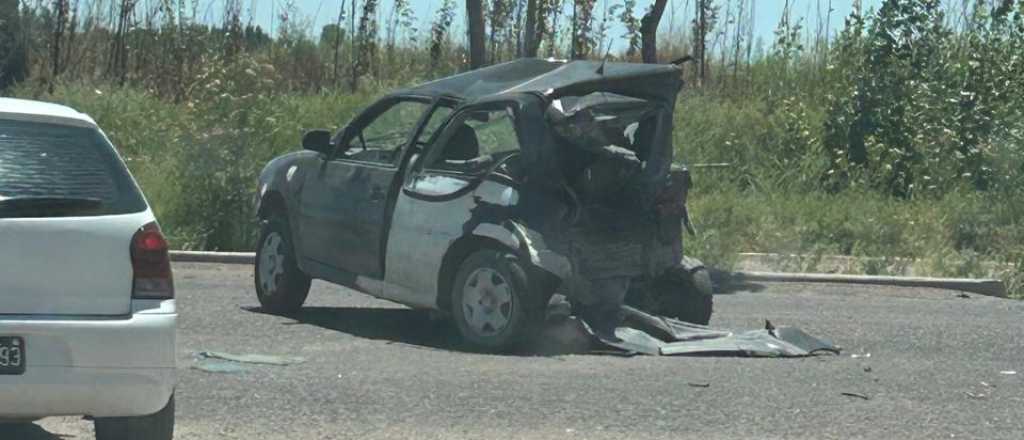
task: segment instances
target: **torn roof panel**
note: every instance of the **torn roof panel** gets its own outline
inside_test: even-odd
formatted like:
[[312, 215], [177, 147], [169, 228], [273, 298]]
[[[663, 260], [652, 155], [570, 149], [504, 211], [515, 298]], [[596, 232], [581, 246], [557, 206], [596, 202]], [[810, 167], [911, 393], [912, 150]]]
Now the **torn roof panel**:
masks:
[[598, 61], [573, 61], [569, 62], [549, 59], [523, 58], [439, 79], [398, 92], [400, 94], [413, 94], [429, 96], [449, 96], [469, 101], [496, 95], [522, 93], [539, 93], [551, 96], [579, 95], [597, 91], [607, 91], [632, 96], [673, 99], [681, 86], [680, 68], [674, 65], [607, 62], [601, 70], [602, 63]]

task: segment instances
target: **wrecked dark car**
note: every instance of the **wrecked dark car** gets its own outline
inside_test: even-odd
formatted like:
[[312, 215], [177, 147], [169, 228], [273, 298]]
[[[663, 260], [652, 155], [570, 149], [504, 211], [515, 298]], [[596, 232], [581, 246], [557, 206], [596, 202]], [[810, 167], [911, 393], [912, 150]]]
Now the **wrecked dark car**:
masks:
[[673, 166], [672, 124], [675, 101], [682, 84], [679, 66], [523, 59], [437, 80], [382, 97], [335, 134], [322, 130], [309, 131], [302, 139], [304, 149], [273, 159], [260, 174], [258, 215], [261, 225], [255, 273], [256, 292], [263, 309], [279, 313], [294, 311], [304, 303], [313, 277], [412, 307], [435, 310], [451, 316], [463, 337], [480, 348], [498, 350], [523, 340], [541, 325], [550, 297], [559, 292], [588, 323], [613, 327], [622, 302], [644, 311], [706, 325], [712, 312], [711, 281], [702, 263], [683, 255], [682, 230], [690, 228], [685, 199], [692, 183], [686, 168]]

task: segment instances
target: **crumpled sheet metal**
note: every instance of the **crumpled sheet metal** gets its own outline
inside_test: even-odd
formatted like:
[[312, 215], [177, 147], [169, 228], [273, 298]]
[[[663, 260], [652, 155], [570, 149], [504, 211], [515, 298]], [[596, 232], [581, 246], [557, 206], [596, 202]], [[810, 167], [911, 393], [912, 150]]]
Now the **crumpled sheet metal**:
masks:
[[624, 351], [650, 355], [731, 355], [757, 357], [803, 357], [826, 353], [838, 354], [841, 348], [828, 340], [812, 336], [795, 327], [784, 326], [741, 332], [724, 331], [645, 313], [624, 305], [625, 325], [616, 329], [615, 334], [619, 341], [597, 335], [600, 342]]

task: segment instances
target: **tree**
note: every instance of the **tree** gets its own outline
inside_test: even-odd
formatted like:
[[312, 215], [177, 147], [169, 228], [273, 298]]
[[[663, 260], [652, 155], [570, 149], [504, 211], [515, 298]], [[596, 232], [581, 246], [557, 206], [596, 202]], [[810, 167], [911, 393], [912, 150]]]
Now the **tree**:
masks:
[[[588, 57], [594, 45], [594, 41], [592, 33], [593, 29], [593, 12], [596, 2], [595, 0], [573, 0], [572, 41], [570, 50], [572, 59], [584, 59]], [[668, 0], [659, 0], [663, 3]]]
[[454, 0], [443, 0], [441, 7], [438, 9], [436, 17], [431, 29], [431, 39], [429, 51], [430, 55], [430, 68], [432, 72], [437, 69], [444, 53], [449, 31], [454, 17], [455, 9], [455, 5]]
[[641, 55], [644, 63], [657, 63], [657, 50], [656, 46], [657, 30], [668, 0], [655, 0], [653, 4], [641, 19], [640, 31], [641, 37]]
[[695, 18], [693, 24], [694, 52], [696, 75], [698, 79], [698, 84], [703, 84], [707, 78], [707, 50], [706, 37], [712, 30], [717, 20], [718, 8], [713, 5], [713, 0], [696, 0]]
[[470, 69], [476, 69], [482, 67], [485, 63], [486, 52], [485, 43], [485, 27], [482, 3], [482, 0], [466, 0], [466, 8], [468, 23], [469, 51]]
[[536, 57], [540, 45], [541, 37], [537, 24], [538, 22], [538, 2], [543, 0], [527, 0], [526, 15], [525, 23], [523, 31], [523, 46], [521, 56], [528, 57]]
[[28, 66], [24, 40], [21, 33], [18, 0], [0, 0], [0, 91], [24, 79], [27, 75]]
[[332, 80], [335, 86], [339, 80], [339, 56], [344, 30], [342, 26], [345, 16], [345, 2], [341, 1], [337, 22], [333, 24], [324, 25], [321, 35], [321, 46], [328, 42], [333, 45], [333, 63]]

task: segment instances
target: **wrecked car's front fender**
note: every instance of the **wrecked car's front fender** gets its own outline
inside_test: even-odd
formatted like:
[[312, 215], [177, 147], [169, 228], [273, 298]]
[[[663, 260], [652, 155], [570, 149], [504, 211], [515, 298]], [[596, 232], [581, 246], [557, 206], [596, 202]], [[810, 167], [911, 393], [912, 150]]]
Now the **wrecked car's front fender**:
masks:
[[[260, 173], [258, 181], [258, 191], [255, 202], [255, 211], [259, 218], [264, 218], [270, 214], [269, 209], [283, 209], [290, 212], [297, 194], [301, 187], [303, 167], [299, 166], [308, 158], [315, 157], [318, 153], [307, 151], [297, 151], [280, 156], [270, 161]], [[280, 201], [285, 206], [277, 206]]]

